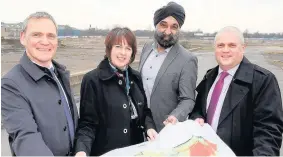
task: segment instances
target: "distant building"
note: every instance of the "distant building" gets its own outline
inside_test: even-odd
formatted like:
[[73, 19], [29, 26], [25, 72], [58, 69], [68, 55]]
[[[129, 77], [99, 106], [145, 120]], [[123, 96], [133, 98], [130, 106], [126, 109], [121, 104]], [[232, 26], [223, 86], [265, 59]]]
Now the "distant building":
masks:
[[8, 32], [7, 28], [4, 27], [4, 23], [2, 21], [1, 23], [1, 39], [4, 38], [6, 38], [8, 36]]
[[201, 32], [198, 32], [194, 33], [194, 36], [197, 37], [203, 37], [204, 35], [205, 34]]
[[[23, 28], [23, 24], [22, 22], [18, 23], [7, 23], [1, 22], [1, 38], [19, 38], [20, 36], [20, 32], [21, 32]], [[67, 25], [58, 25], [58, 35], [59, 37], [72, 36], [80, 36], [81, 32], [81, 31], [75, 28], [71, 27]]]
[[1, 38], [19, 38], [20, 36], [20, 32], [21, 32], [23, 28], [23, 24], [22, 22], [18, 23], [7, 23], [1, 22]]
[[59, 37], [74, 36], [80, 36], [81, 31], [75, 28], [71, 27], [67, 25], [58, 25], [58, 35]]

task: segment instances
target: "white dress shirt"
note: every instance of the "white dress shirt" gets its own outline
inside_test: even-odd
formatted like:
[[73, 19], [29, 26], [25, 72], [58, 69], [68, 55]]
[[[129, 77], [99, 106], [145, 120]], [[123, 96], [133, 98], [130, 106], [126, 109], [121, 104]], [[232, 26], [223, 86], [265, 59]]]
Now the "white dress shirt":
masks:
[[[220, 115], [222, 108], [226, 95], [227, 92], [231, 82], [232, 81], [235, 74], [239, 66], [239, 63], [238, 65], [231, 69], [227, 71], [229, 75], [224, 79], [224, 84], [220, 95], [218, 101], [215, 112], [213, 118], [211, 126], [215, 131], [217, 131], [218, 123]], [[206, 110], [207, 112], [207, 108], [208, 109], [212, 94], [213, 90], [214, 90], [215, 86], [221, 75], [220, 75], [223, 71], [219, 66], [218, 75], [215, 80], [208, 94], [207, 101]]]

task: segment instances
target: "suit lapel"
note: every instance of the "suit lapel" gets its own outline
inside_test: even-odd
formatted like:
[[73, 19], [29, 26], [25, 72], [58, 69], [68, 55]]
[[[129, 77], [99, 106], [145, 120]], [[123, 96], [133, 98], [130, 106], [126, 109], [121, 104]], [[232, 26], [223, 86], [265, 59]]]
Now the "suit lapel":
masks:
[[214, 82], [217, 76], [218, 72], [218, 66], [214, 68], [205, 75], [206, 83], [204, 83], [204, 99], [201, 101], [203, 101], [202, 106], [202, 111], [204, 116], [206, 117], [206, 112], [207, 100], [208, 94], [212, 85]]
[[237, 71], [236, 72], [232, 81], [227, 92], [222, 108], [221, 113], [219, 119], [218, 125], [219, 125], [230, 115], [237, 105], [241, 104], [240, 103], [243, 99], [248, 93], [250, 84], [252, 84], [253, 80], [253, 77], [254, 65], [250, 63], [246, 57], [244, 57]]
[[168, 67], [175, 58], [179, 52], [178, 51], [178, 44], [174, 44], [176, 45], [172, 47], [172, 48], [168, 53], [158, 72], [158, 73], [154, 82], [154, 86], [153, 87], [151, 96], [152, 96], [162, 76], [165, 72]]
[[233, 81], [232, 81], [229, 88], [222, 107], [221, 113], [219, 119], [218, 125], [220, 125], [225, 119], [228, 115], [230, 115], [233, 110], [242, 100], [246, 95], [248, 93], [249, 89], [248, 87], [237, 84]]
[[141, 74], [142, 71], [142, 68], [145, 62], [149, 55], [152, 51], [153, 50], [152, 46], [152, 42], [151, 42], [147, 44], [145, 48], [140, 61], [140, 65], [138, 70]]

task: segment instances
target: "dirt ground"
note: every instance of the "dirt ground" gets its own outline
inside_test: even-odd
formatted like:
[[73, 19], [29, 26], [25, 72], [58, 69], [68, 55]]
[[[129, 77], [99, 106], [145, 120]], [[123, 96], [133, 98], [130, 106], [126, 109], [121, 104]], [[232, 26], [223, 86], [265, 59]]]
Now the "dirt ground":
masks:
[[[96, 37], [94, 38], [88, 38], [66, 39], [60, 39], [60, 43], [55, 56], [54, 59], [67, 67], [67, 69], [74, 73], [91, 69], [95, 68], [99, 62], [103, 59], [105, 54], [104, 39], [103, 37]], [[19, 41], [14, 41], [4, 42], [2, 40], [1, 47], [1, 76], [7, 73], [12, 67], [18, 63], [20, 59], [24, 52], [24, 48], [20, 45]], [[138, 41], [138, 53], [136, 57], [139, 60], [139, 54], [141, 51], [142, 47], [145, 42], [151, 40], [149, 39], [140, 38]]]
[[[103, 58], [105, 54], [104, 37], [93, 37], [89, 38], [65, 38], [59, 40], [59, 46], [55, 58], [55, 60], [64, 65], [73, 73], [89, 70], [95, 68], [97, 65]], [[1, 47], [1, 76], [7, 73], [12, 67], [18, 63], [22, 55], [23, 55], [24, 49], [18, 40], [2, 40]], [[270, 47], [270, 49], [266, 49], [263, 53], [270, 62], [271, 63], [283, 67], [283, 41], [272, 41], [252, 40], [248, 40], [248, 47], [257, 46], [265, 46]], [[184, 47], [189, 48], [198, 47], [202, 47], [202, 51], [212, 51], [213, 40], [197, 39], [191, 39], [189, 40], [180, 40], [180, 42]], [[147, 38], [143, 38], [137, 37], [138, 47], [138, 51], [136, 59], [139, 60], [141, 51], [144, 44], [153, 39]]]
[[278, 47], [264, 51], [263, 54], [268, 61], [270, 63], [279, 67], [283, 70], [283, 45], [280, 47]]
[[[68, 69], [73, 73], [84, 71], [95, 68], [102, 59], [105, 53], [104, 52], [103, 37], [96, 37], [92, 38], [66, 39], [60, 39], [60, 45], [56, 54], [55, 59], [59, 62], [67, 66]], [[253, 40], [248, 42], [248, 47], [255, 50], [250, 51], [249, 57], [252, 61], [253, 58], [259, 62], [257, 64], [264, 62], [265, 66], [270, 64], [263, 61], [264, 59], [261, 54], [263, 54], [268, 62], [282, 68], [283, 66], [283, 41], [271, 41], [264, 42], [260, 40]], [[179, 42], [186, 48], [200, 47], [203, 49], [193, 53], [195, 53], [199, 59], [199, 78], [202, 78], [207, 69], [213, 67], [215, 62], [212, 54], [214, 49], [212, 48], [213, 42], [212, 40], [205, 40], [193, 39]], [[23, 54], [24, 50], [17, 39], [16, 41], [2, 41], [1, 48], [1, 76], [8, 72], [13, 66], [17, 64]], [[10, 155], [10, 149], [8, 143], [8, 136], [5, 130], [3, 128], [1, 132], [2, 140], [2, 148], [1, 155], [5, 156]], [[139, 59], [140, 54], [143, 44], [151, 39], [148, 38], [138, 38], [138, 53], [135, 59]], [[283, 82], [281, 69], [278, 70], [271, 66], [275, 70], [278, 80], [282, 92]], [[79, 102], [79, 91], [80, 85], [78, 85], [73, 87], [75, 94], [75, 98], [77, 105]], [[254, 56], [253, 51], [261, 52], [259, 56], [257, 52]], [[281, 149], [281, 155], [283, 155], [283, 149]], [[138, 65], [134, 65], [135, 69]]]

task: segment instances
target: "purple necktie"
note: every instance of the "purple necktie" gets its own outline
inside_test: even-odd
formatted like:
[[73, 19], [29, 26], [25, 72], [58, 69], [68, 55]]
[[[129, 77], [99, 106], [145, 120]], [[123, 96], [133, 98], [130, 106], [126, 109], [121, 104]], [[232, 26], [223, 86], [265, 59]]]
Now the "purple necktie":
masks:
[[224, 81], [225, 77], [229, 75], [230, 74], [225, 71], [221, 72], [221, 75], [214, 88], [211, 98], [207, 112], [207, 123], [211, 125], [212, 123], [213, 118], [217, 105], [220, 95], [221, 94], [224, 83]]

